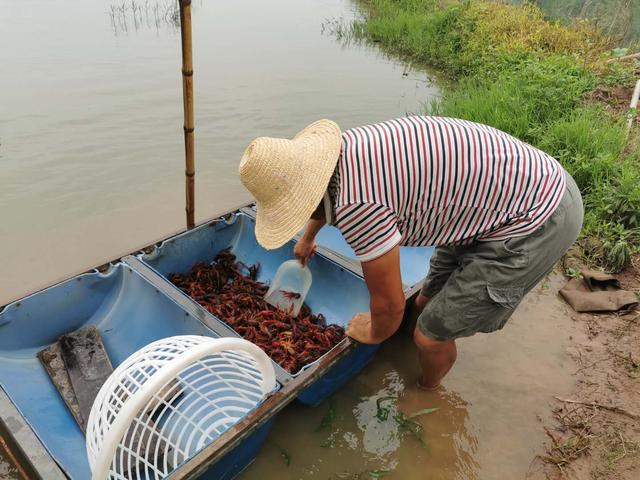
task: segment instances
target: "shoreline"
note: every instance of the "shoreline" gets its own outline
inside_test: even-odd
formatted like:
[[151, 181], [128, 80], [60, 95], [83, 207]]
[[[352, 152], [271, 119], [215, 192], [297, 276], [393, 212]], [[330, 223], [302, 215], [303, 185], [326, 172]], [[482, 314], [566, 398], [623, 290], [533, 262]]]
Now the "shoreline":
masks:
[[547, 20], [539, 8], [528, 4], [515, 6], [487, 0], [450, 1], [422, 0], [359, 0], [363, 18], [334, 24], [332, 30], [337, 39], [375, 44], [386, 54], [414, 65], [425, 65], [438, 69], [455, 83], [444, 85], [441, 100], [425, 107], [426, 113], [461, 118], [493, 126], [537, 147], [556, 158], [575, 179], [583, 195], [587, 211], [583, 232], [579, 242], [586, 262], [612, 272], [622, 271], [640, 251], [640, 130], [637, 119], [628, 133], [626, 125], [628, 115], [639, 117], [637, 109], [630, 112], [628, 107], [635, 84], [640, 75], [640, 60], [629, 57], [630, 50], [617, 48], [615, 40], [608, 37], [590, 22], [578, 20], [567, 25]]

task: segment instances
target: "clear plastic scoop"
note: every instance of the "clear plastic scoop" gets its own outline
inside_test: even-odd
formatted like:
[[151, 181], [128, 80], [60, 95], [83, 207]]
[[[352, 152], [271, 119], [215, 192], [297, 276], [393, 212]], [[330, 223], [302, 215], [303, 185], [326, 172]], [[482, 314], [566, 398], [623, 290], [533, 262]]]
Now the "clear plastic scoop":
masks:
[[265, 296], [265, 300], [270, 304], [294, 316], [297, 316], [305, 299], [312, 282], [312, 276], [310, 270], [306, 267], [302, 266], [300, 262], [296, 260], [290, 260], [281, 264], [277, 271], [268, 291]]

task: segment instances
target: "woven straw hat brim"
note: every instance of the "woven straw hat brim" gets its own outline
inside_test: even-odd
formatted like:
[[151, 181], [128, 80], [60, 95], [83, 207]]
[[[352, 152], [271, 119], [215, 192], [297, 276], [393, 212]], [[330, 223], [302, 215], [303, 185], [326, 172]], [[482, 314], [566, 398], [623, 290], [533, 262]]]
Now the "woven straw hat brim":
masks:
[[266, 249], [279, 248], [294, 237], [304, 226], [322, 199], [336, 166], [340, 152], [341, 142], [341, 133], [337, 124], [329, 120], [320, 120], [301, 130], [292, 140], [262, 137], [253, 141], [246, 149], [239, 167], [241, 180], [256, 199], [257, 210], [255, 231], [258, 242]]

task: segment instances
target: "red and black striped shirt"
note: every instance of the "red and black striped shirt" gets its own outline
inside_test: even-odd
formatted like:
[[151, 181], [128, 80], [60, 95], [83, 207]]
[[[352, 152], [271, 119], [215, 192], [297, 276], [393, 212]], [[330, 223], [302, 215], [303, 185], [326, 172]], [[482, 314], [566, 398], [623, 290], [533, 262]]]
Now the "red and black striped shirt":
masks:
[[426, 116], [414, 116], [346, 130], [342, 135], [342, 152], [332, 182], [335, 187], [335, 223], [362, 262], [376, 258], [398, 245], [419, 246], [467, 244], [476, 241], [492, 241], [527, 235], [541, 226], [557, 207], [565, 190], [565, 173], [557, 161], [543, 152], [503, 132], [488, 126], [457, 119]]

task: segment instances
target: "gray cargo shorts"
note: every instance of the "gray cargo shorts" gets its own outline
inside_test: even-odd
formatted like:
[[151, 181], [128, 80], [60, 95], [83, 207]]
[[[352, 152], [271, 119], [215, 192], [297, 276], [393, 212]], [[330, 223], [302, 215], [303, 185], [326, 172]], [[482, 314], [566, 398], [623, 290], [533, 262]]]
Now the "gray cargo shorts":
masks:
[[488, 333], [501, 329], [510, 317], [527, 292], [539, 283], [576, 240], [582, 227], [583, 207], [580, 193], [572, 177], [566, 173], [567, 188], [559, 205], [549, 219], [539, 228], [528, 236], [511, 238], [506, 240], [485, 242], [479, 241], [467, 246], [451, 246], [437, 247], [430, 261], [430, 270], [420, 293], [431, 299], [418, 319], [418, 327], [424, 335], [439, 342], [473, 335], [478, 332]]

